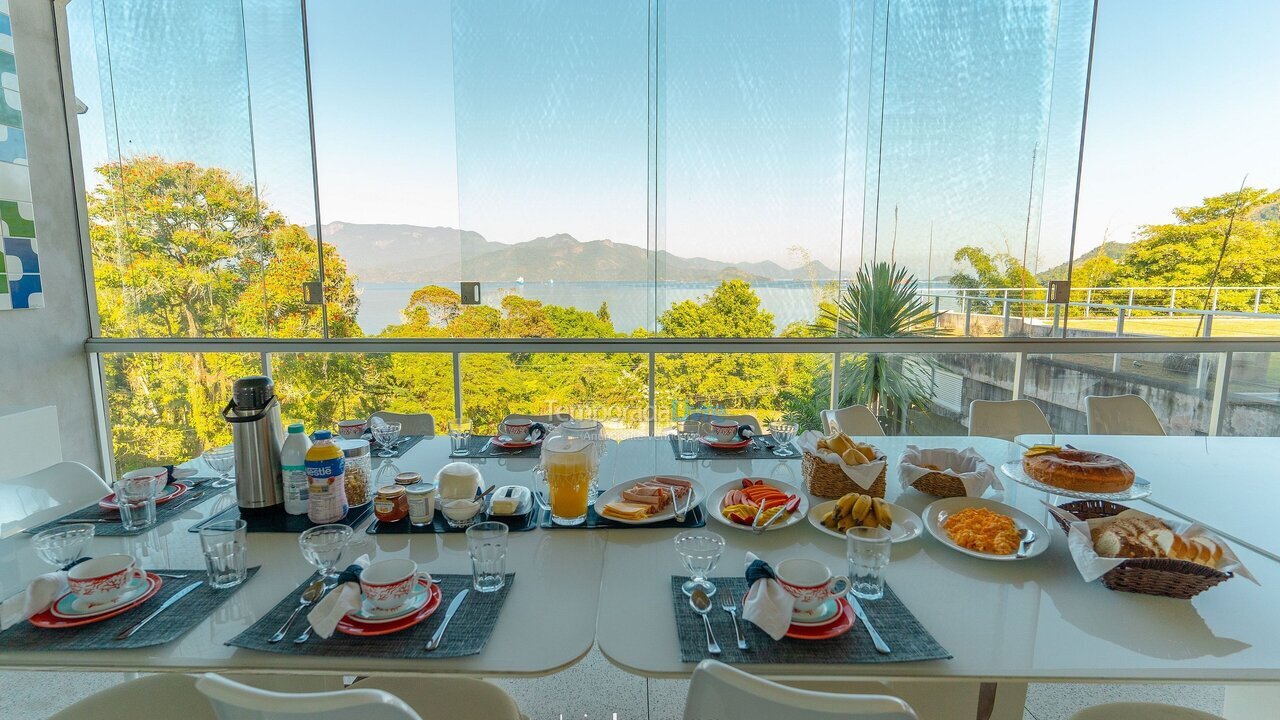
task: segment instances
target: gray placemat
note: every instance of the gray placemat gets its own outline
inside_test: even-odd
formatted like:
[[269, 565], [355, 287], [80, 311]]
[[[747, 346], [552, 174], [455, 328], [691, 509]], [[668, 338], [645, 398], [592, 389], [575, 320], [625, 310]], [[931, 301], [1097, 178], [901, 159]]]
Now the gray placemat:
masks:
[[398, 438], [393, 450], [394, 455], [385, 458], [377, 454], [382, 450], [382, 446], [370, 438], [364, 438], [370, 441], [371, 447], [371, 454], [374, 459], [390, 460], [403, 457], [409, 450], [421, 441], [428, 436], [422, 435], [403, 435]]
[[[741, 619], [742, 600], [747, 590], [747, 581], [742, 577], [710, 578], [719, 590], [712, 598], [713, 609], [709, 615], [713, 631], [722, 650], [721, 655], [713, 656], [707, 652], [704, 624], [680, 588], [688, 576], [671, 576], [671, 596], [674, 606], [682, 662], [696, 662], [712, 657], [726, 663], [799, 664], [879, 663], [945, 659], [952, 657], [919, 622], [886, 584], [882, 600], [860, 602], [872, 622], [892, 651], [888, 656], [877, 652], [863, 623], [858, 620], [850, 631], [838, 637], [822, 641], [800, 640], [785, 637], [777, 642], [753, 624]], [[739, 622], [749, 647], [746, 651], [738, 650], [731, 617], [721, 609], [721, 596], [725, 593], [736, 600], [739, 610]]]
[[[213, 488], [204, 483], [192, 488], [183, 496], [156, 506], [156, 523], [141, 530], [133, 531], [125, 531], [120, 521], [119, 511], [101, 508], [96, 502], [47, 523], [26, 529], [25, 533], [34, 533], [64, 524], [63, 519], [86, 519], [93, 523], [96, 536], [126, 536], [135, 535], [150, 531], [157, 526], [210, 500], [222, 493], [234, 488], [234, 485], [226, 488]], [[95, 522], [95, 520], [105, 520], [108, 522]]]
[[[756, 441], [739, 450], [714, 448], [702, 442], [695, 443], [697, 451], [696, 459], [765, 459], [784, 460], [801, 458], [802, 454], [792, 443], [792, 454], [788, 456], [779, 456], [774, 454], [773, 450], [777, 445], [771, 435], [756, 436]], [[668, 435], [669, 440], [673, 453], [677, 459], [685, 459], [680, 457], [677, 438], [673, 435]]]
[[[98, 622], [77, 627], [53, 629], [37, 627], [23, 620], [0, 633], [0, 651], [56, 651], [111, 650], [147, 647], [164, 644], [179, 638], [207, 618], [229, 597], [251, 580], [259, 568], [249, 568], [247, 581], [234, 588], [216, 589], [209, 587], [205, 569], [147, 569], [156, 572], [188, 575], [186, 579], [162, 578], [162, 586], [155, 595], [139, 605], [117, 616]], [[167, 599], [193, 583], [204, 580], [204, 584], [167, 609], [126, 640], [117, 640], [116, 635], [155, 611]]]
[[[514, 579], [514, 573], [507, 573], [505, 586], [499, 591], [487, 593], [470, 592], [447, 628], [441, 644], [435, 651], [425, 651], [425, 645], [443, 619], [449, 604], [462, 589], [471, 587], [472, 575], [432, 575], [439, 581], [442, 593], [440, 604], [430, 617], [410, 628], [386, 635], [359, 638], [336, 632], [328, 640], [315, 636], [303, 645], [288, 640], [274, 644], [267, 642], [297, 606], [297, 598], [315, 576], [308, 578], [252, 626], [225, 644], [260, 651], [297, 655], [402, 658], [441, 658], [466, 656], [480, 653], [487, 643]], [[296, 637], [306, 626], [304, 617], [294, 624], [291, 635]]]
[[540, 457], [541, 442], [528, 448], [516, 449], [505, 448], [488, 443], [495, 436], [485, 435], [473, 435], [468, 442], [469, 454], [464, 456], [451, 454], [450, 457], [456, 459], [510, 457], [535, 458]]

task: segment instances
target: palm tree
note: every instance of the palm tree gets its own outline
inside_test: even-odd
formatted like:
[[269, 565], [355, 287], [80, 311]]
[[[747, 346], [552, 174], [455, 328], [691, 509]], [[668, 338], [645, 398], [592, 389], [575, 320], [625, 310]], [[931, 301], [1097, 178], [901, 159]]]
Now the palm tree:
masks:
[[[931, 336], [941, 334], [935, 323], [941, 313], [933, 310], [929, 302], [919, 295], [917, 279], [905, 269], [890, 263], [879, 262], [861, 267], [852, 281], [844, 286], [834, 301], [821, 304], [817, 321], [811, 328], [815, 335], [876, 338]], [[840, 393], [841, 405], [866, 404], [879, 417], [894, 412], [904, 413], [912, 406], [922, 406], [932, 397], [934, 388], [933, 373], [936, 362], [930, 355], [891, 355], [880, 353], [860, 353], [842, 363], [841, 377], [850, 379]]]

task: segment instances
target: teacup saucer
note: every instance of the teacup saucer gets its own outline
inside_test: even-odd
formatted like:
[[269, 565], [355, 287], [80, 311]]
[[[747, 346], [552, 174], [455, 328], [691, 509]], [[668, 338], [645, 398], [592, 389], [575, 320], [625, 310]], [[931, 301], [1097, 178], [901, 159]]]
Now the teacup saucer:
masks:
[[492, 444], [500, 447], [512, 449], [521, 448], [527, 448], [539, 444], [542, 438], [526, 438], [522, 440], [516, 440], [508, 436], [494, 436]]
[[134, 578], [117, 597], [107, 602], [90, 605], [87, 600], [69, 592], [60, 597], [50, 608], [50, 613], [55, 617], [67, 619], [80, 619], [89, 618], [104, 614], [135, 602], [158, 584], [158, 579], [149, 574], [145, 578]]
[[747, 447], [750, 443], [750, 439], [740, 439], [724, 440], [716, 436], [704, 436], [698, 439], [704, 444], [717, 449], [735, 449]]
[[802, 612], [793, 612], [792, 619], [792, 625], [813, 626], [826, 624], [837, 615], [839, 608], [835, 598], [830, 598], [816, 609], [812, 611]]
[[420, 610], [430, 596], [430, 582], [419, 579], [406, 602], [395, 608], [385, 610], [375, 608], [367, 599], [362, 601], [361, 609], [348, 614], [349, 617], [366, 624], [375, 624], [391, 622]]

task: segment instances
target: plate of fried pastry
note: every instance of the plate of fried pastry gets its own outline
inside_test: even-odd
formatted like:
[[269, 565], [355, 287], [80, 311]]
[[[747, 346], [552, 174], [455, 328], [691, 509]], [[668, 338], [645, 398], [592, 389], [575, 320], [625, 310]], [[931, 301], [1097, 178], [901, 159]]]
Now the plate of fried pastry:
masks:
[[1018, 483], [1054, 495], [1087, 499], [1119, 501], [1139, 499], [1151, 495], [1150, 484], [1138, 477], [1128, 464], [1113, 456], [1098, 452], [1079, 449], [1069, 445], [1034, 445], [1025, 451], [1020, 461], [1004, 463], [1000, 469], [1003, 474]]

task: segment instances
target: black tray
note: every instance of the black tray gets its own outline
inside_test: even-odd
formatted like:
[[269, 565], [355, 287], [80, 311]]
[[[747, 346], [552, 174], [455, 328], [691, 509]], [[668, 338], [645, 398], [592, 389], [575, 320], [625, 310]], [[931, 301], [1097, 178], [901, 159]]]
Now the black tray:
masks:
[[[270, 513], [253, 513], [241, 515], [239, 506], [234, 506], [191, 527], [188, 532], [197, 532], [202, 527], [214, 522], [241, 518], [245, 520], [248, 532], [267, 532], [300, 533], [318, 525], [310, 520], [307, 515], [290, 515], [282, 511]], [[372, 512], [372, 502], [367, 502], [362, 505], [349, 508], [347, 514], [340, 520], [332, 524], [341, 524], [354, 527]]]
[[[424, 534], [457, 533], [466, 532], [466, 527], [455, 528], [450, 526], [441, 511], [437, 510], [430, 525], [415, 526], [407, 519], [391, 523], [375, 520], [366, 529], [366, 534]], [[492, 521], [501, 522], [507, 525], [510, 532], [522, 532], [532, 530], [537, 526], [538, 509], [535, 507], [521, 515], [485, 515], [475, 522]]]
[[557, 525], [552, 523], [549, 509], [539, 508], [535, 509], [535, 514], [539, 515], [539, 527], [546, 529], [635, 529], [678, 528], [683, 529], [703, 527], [707, 524], [704, 506], [700, 504], [688, 511], [684, 522], [677, 522], [674, 518], [660, 522], [640, 525], [622, 523], [601, 516], [596, 512], [593, 503], [588, 505], [587, 519], [581, 524], [572, 526]]

